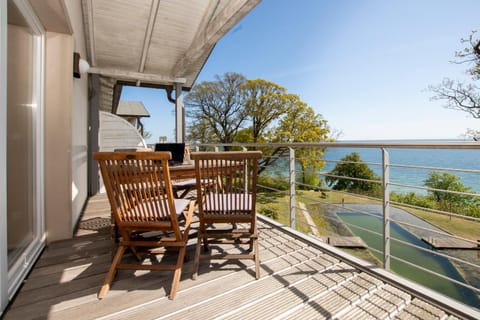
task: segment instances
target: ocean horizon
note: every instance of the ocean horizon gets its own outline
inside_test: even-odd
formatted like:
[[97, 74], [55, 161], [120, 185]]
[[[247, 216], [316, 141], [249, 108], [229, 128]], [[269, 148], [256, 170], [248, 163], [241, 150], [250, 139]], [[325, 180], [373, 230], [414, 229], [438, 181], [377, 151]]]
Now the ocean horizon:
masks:
[[[448, 172], [455, 175], [459, 176], [462, 184], [471, 188], [473, 192], [480, 193], [480, 150], [456, 149], [403, 149], [387, 148], [389, 155], [391, 168], [390, 171], [390, 181], [394, 183], [405, 184], [415, 186], [423, 186], [424, 181], [432, 171]], [[331, 161], [337, 161], [344, 157], [348, 154], [354, 152], [358, 152], [362, 161], [366, 162], [369, 166], [376, 174], [381, 176], [381, 170], [382, 154], [380, 148], [330, 148], [326, 150], [324, 158], [327, 162], [321, 172], [326, 172], [330, 171], [335, 167], [336, 163]], [[336, 140], [339, 142], [444, 142], [473, 141], [466, 139], [460, 139], [411, 139], [357, 140]], [[401, 192], [408, 192], [413, 191], [424, 195], [427, 191], [420, 189], [412, 189], [394, 186], [391, 190]], [[429, 167], [432, 169], [418, 168], [405, 168], [395, 167], [396, 164], [402, 166], [406, 165], [411, 166]], [[471, 170], [468, 172], [460, 172], [461, 169]], [[453, 171], [449, 171], [445, 169], [453, 169]]]

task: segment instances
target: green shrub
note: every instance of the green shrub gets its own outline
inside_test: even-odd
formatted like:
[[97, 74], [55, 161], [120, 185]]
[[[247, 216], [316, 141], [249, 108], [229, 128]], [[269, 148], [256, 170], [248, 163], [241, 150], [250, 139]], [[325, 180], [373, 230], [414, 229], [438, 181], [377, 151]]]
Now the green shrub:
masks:
[[278, 218], [278, 212], [272, 206], [268, 205], [265, 205], [260, 208], [259, 209], [259, 213], [268, 217], [272, 219], [277, 220]]
[[[289, 190], [290, 187], [288, 178], [278, 173], [274, 174], [261, 174], [258, 178], [258, 184], [261, 185], [279, 190], [286, 191], [284, 190]], [[261, 186], [259, 189], [261, 190]]]

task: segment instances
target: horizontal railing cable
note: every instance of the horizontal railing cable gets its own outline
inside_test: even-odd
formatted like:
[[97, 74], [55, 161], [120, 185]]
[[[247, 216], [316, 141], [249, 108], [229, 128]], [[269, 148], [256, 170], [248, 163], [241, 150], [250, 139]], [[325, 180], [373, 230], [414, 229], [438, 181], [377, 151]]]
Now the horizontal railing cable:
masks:
[[[311, 209], [310, 215], [326, 220], [325, 234], [349, 232], [355, 234], [352, 230], [358, 230], [381, 238], [385, 241], [381, 227], [379, 232], [344, 220], [337, 212], [351, 212], [378, 219], [384, 219], [382, 212], [385, 207], [390, 208], [390, 213], [384, 223], [394, 223], [418, 238], [448, 237], [454, 240], [461, 240], [468, 244], [476, 244], [475, 240], [465, 238], [440, 226], [431, 228], [426, 225], [416, 223], [411, 220], [406, 221], [391, 211], [393, 207], [422, 219], [413, 209], [423, 211], [433, 218], [437, 215], [449, 216], [451, 218], [468, 220], [475, 224], [480, 222], [475, 204], [480, 195], [468, 189], [462, 191], [434, 188], [424, 185], [399, 182], [395, 180], [408, 181], [395, 169], [418, 170], [413, 173], [425, 175], [429, 172], [439, 171], [455, 173], [480, 174], [480, 170], [474, 168], [449, 168], [442, 166], [408, 163], [381, 163], [373, 161], [351, 161], [340, 159], [326, 159], [322, 157], [314, 160], [323, 165], [358, 164], [381, 168], [380, 176], [388, 181], [364, 178], [352, 177], [335, 174], [333, 170], [327, 171], [318, 170], [315, 174], [320, 181], [319, 185], [312, 185], [302, 180], [304, 176], [297, 173], [296, 179], [292, 179], [297, 171], [301, 170], [300, 161], [311, 160], [304, 156], [295, 158], [293, 151], [303, 148], [321, 148], [324, 156], [330, 149], [353, 148], [378, 150], [378, 157], [387, 149], [421, 149], [480, 150], [480, 143], [474, 142], [326, 142], [314, 143], [299, 143], [201, 144], [219, 150], [221, 146], [230, 146], [242, 148], [253, 148], [259, 150], [273, 150], [277, 148], [286, 148], [280, 153], [267, 157], [261, 163], [261, 173], [266, 172], [265, 177], [268, 185], [259, 183], [257, 187], [262, 189], [266, 195], [270, 192], [275, 193], [274, 197], [282, 197], [290, 195], [290, 199], [296, 199], [295, 203], [286, 206], [291, 210], [290, 222], [295, 228], [292, 212], [298, 214], [305, 208], [297, 203], [302, 202]], [[366, 183], [381, 184], [384, 190], [395, 186], [394, 192], [386, 193], [385, 199], [378, 198], [375, 193], [370, 195], [328, 188], [324, 184], [326, 178], [339, 179]], [[477, 260], [467, 261], [468, 257], [460, 255], [455, 256], [447, 251], [434, 250], [430, 247], [426, 247], [389, 236], [393, 242], [418, 250], [422, 255], [426, 253], [451, 261], [461, 267], [480, 269]], [[480, 294], [480, 288], [452, 278], [415, 263], [403, 259], [390, 253], [392, 259], [469, 289]], [[388, 195], [399, 194], [397, 188], [422, 192], [420, 200], [425, 201], [425, 207], [388, 199]], [[368, 247], [369, 252], [381, 255], [388, 250], [388, 246], [380, 250], [373, 247]], [[451, 195], [441, 203], [430, 196], [435, 195]], [[282, 190], [273, 186], [276, 181], [287, 186], [288, 190]], [[261, 194], [257, 196], [266, 204], [270, 204], [270, 198]], [[334, 197], [337, 203], [331, 203], [326, 199], [329, 194], [339, 194]], [[451, 198], [465, 200], [462, 208], [460, 203], [449, 202]], [[313, 227], [301, 220], [296, 227]], [[310, 194], [297, 191], [296, 188], [314, 191]], [[364, 205], [376, 205], [365, 210], [359, 206]], [[355, 197], [353, 202], [349, 203], [344, 201], [351, 201], [349, 196]], [[436, 224], [424, 219], [426, 223]], [[448, 205], [451, 211], [445, 211]], [[345, 229], [336, 229], [343, 225]]]
[[479, 194], [473, 193], [465, 192], [450, 190], [433, 188], [429, 187], [417, 186], [405, 184], [390, 182], [389, 181], [389, 185], [394, 186], [398, 186], [410, 188], [419, 189], [429, 191], [439, 192], [444, 193], [460, 195], [471, 196], [477, 197], [480, 196]]
[[392, 201], [389, 202], [392, 204], [398, 206], [405, 207], [422, 210], [447, 216], [449, 216], [461, 219], [474, 221], [476, 222], [480, 222], [480, 218], [450, 212], [423, 207], [412, 205], [407, 203]]
[[474, 169], [468, 169], [452, 168], [436, 167], [424, 166], [420, 166], [416, 165], [416, 166], [411, 165], [395, 164], [389, 164], [390, 167], [402, 168], [415, 169], [423, 169], [435, 171], [446, 171], [457, 172], [472, 173], [476, 173], [480, 174], [480, 170]]

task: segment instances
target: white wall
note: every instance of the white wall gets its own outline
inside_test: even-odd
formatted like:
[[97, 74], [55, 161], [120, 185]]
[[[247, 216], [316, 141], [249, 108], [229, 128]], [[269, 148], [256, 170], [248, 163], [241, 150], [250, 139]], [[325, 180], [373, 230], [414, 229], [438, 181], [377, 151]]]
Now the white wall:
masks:
[[121, 117], [104, 111], [100, 111], [99, 118], [100, 125], [99, 130], [99, 151], [114, 151], [117, 149], [125, 149], [148, 148], [143, 138], [137, 129], [127, 121]]
[[[7, 52], [7, 1], [1, 1], [0, 4], [0, 177], [6, 177], [6, 133], [7, 123], [6, 119], [7, 115], [6, 109], [7, 103], [6, 97], [7, 93], [6, 89], [7, 77], [7, 62], [6, 58]], [[7, 258], [7, 230], [6, 183], [6, 178], [0, 179], [0, 318], [8, 303], [8, 279], [7, 275], [8, 269]]]
[[72, 237], [72, 203], [71, 199], [72, 189], [72, 150], [71, 145], [72, 137], [71, 124], [73, 75], [72, 67], [73, 63], [73, 40], [71, 35], [52, 32], [47, 32], [46, 36], [45, 75], [45, 102], [44, 125], [45, 136], [44, 140], [45, 170], [45, 223], [48, 242]]
[[[71, 110], [72, 136], [72, 148], [71, 152], [72, 158], [72, 193], [71, 197], [72, 203], [72, 231], [80, 215], [88, 195], [88, 103], [88, 74], [82, 74], [80, 79], [76, 78], [73, 81]], [[74, 45], [74, 52], [80, 53], [81, 58], [87, 60], [87, 56], [85, 40], [82, 17], [81, 1], [74, 1], [70, 0], [65, 2], [73, 31]]]

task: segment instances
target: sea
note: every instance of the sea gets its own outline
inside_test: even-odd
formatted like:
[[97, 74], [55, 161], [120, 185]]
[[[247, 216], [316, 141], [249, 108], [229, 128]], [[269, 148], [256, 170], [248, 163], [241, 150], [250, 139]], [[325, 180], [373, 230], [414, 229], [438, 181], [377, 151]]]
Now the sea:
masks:
[[[432, 171], [447, 172], [458, 176], [462, 184], [471, 188], [472, 192], [480, 194], [480, 150], [450, 149], [396, 149], [392, 148], [387, 150], [389, 154], [390, 162], [391, 166], [390, 171], [390, 182], [395, 183], [416, 186], [424, 186], [424, 181]], [[330, 148], [326, 150], [324, 158], [327, 162], [321, 172], [326, 172], [330, 171], [335, 167], [336, 163], [331, 161], [339, 160], [352, 152], [359, 152], [361, 160], [368, 163], [369, 167], [378, 175], [381, 176], [381, 170], [382, 154], [380, 148]], [[456, 141], [461, 142], [466, 140], [412, 140], [342, 141], [345, 142], [376, 142], [380, 143], [397, 142], [437, 142]], [[415, 188], [392, 186], [391, 190], [404, 193], [413, 191], [422, 194], [426, 194], [425, 190]], [[429, 167], [428, 169], [395, 167], [395, 165], [403, 165]], [[468, 172], [455, 171], [459, 169], [471, 170]], [[442, 168], [455, 170], [449, 171], [438, 170]]]

